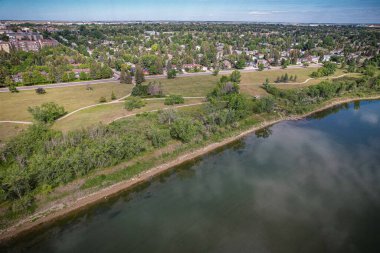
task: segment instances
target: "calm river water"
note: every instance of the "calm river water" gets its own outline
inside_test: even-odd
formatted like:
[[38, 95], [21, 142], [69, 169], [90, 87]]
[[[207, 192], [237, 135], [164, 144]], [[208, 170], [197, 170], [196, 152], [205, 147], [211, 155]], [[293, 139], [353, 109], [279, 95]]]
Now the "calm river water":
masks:
[[12, 252], [182, 252], [337, 252], [380, 252], [380, 101], [353, 103], [323, 112], [301, 121], [283, 122], [257, 134], [253, 134], [235, 143], [192, 162], [181, 166], [133, 191], [122, 194], [102, 204], [76, 214], [20, 240], [7, 249]]

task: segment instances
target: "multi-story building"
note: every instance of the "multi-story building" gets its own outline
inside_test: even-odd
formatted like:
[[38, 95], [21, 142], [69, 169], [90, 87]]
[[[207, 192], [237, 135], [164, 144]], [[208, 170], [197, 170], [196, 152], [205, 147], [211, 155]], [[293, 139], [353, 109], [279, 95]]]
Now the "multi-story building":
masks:
[[42, 48], [48, 46], [56, 46], [60, 44], [55, 40], [51, 39], [31, 40], [20, 40], [12, 39], [10, 40], [10, 44], [15, 50], [30, 51], [38, 51]]
[[51, 47], [57, 46], [59, 45], [58, 41], [57, 41], [53, 39], [41, 39], [40, 41], [39, 39], [40, 47], [42, 48], [46, 46], [53, 46]]
[[12, 39], [11, 42], [12, 47], [16, 50], [29, 51], [39, 51], [40, 49], [40, 45], [39, 41], [27, 40], [16, 40]]
[[35, 40], [35, 41], [43, 39], [43, 36], [40, 34], [36, 32], [17, 32], [9, 31], [5, 34], [11, 39], [22, 40]]

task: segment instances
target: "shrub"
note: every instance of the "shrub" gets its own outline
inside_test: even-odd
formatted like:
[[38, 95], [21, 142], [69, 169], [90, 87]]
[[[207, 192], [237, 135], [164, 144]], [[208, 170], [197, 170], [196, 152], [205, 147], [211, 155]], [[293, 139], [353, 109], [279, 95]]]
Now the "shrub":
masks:
[[17, 86], [13, 84], [8, 87], [8, 88], [11, 93], [17, 93], [20, 91], [15, 87]]
[[156, 96], [161, 96], [163, 95], [162, 86], [160, 82], [158, 82], [154, 81], [149, 83], [146, 90], [147, 90], [147, 94], [143, 94], [145, 95]]
[[99, 102], [99, 103], [103, 103], [107, 102], [106, 98], [104, 97], [100, 97]]
[[35, 120], [42, 123], [51, 123], [55, 120], [62, 116], [66, 113], [63, 106], [59, 106], [59, 105], [53, 102], [47, 102], [49, 103], [45, 103], [40, 106], [33, 107], [29, 107], [28, 110], [32, 115]]
[[136, 108], [140, 108], [144, 106], [145, 106], [145, 101], [140, 98], [134, 97], [130, 97], [126, 99], [125, 104], [125, 108], [129, 111], [130, 111]]
[[240, 83], [241, 77], [241, 73], [239, 71], [235, 70], [234, 70], [229, 77], [230, 81], [231, 81], [235, 83]]
[[164, 146], [170, 139], [170, 132], [168, 129], [164, 129], [152, 128], [148, 133], [147, 135], [149, 140], [151, 140], [153, 147], [158, 148]]
[[180, 118], [173, 123], [171, 128], [170, 131], [171, 136], [184, 142], [189, 142], [197, 135], [199, 128], [200, 123], [197, 121], [190, 118]]
[[160, 123], [163, 124], [169, 124], [169, 125], [176, 120], [178, 116], [177, 117], [177, 112], [173, 109], [166, 109], [168, 110], [163, 110], [159, 112], [158, 117]]
[[147, 85], [137, 84], [133, 87], [131, 94], [133, 95], [131, 96], [146, 96], [148, 93], [148, 87]]
[[21, 213], [32, 212], [35, 207], [34, 197], [30, 195], [27, 195], [23, 197], [12, 203], [12, 212]]
[[253, 111], [256, 113], [264, 113], [264, 112], [268, 113], [272, 112], [275, 106], [275, 100], [271, 97], [264, 97], [260, 99], [255, 99], [254, 102], [253, 107]]
[[111, 96], [111, 100], [115, 100], [116, 98], [116, 96], [112, 90]]
[[37, 94], [45, 94], [46, 92], [46, 90], [40, 87], [35, 90]]
[[177, 73], [175, 69], [172, 69], [168, 71], [167, 74], [167, 78], [170, 79], [174, 79], [175, 78]]
[[166, 105], [183, 104], [184, 102], [184, 98], [182, 96], [178, 95], [171, 95], [167, 97], [166, 96], [164, 103]]

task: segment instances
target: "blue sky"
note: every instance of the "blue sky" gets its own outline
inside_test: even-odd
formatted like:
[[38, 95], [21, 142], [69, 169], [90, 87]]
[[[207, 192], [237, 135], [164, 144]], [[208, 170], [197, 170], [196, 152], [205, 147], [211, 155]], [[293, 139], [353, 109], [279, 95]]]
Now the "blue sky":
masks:
[[47, 20], [81, 20], [85, 21], [96, 20], [169, 20], [236, 21], [283, 22], [340, 23], [380, 23], [380, 0], [267, 0], [261, 1], [255, 0], [132, 0], [18, 0], [0, 0], [0, 19]]

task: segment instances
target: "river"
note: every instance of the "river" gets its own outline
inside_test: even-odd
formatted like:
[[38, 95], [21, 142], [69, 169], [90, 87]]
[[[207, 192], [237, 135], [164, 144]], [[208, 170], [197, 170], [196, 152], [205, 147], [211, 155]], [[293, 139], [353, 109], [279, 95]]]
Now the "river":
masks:
[[103, 203], [70, 216], [61, 221], [19, 239], [7, 249], [11, 252], [212, 252], [380, 252], [380, 101], [363, 101], [336, 107], [314, 115], [303, 120], [282, 122], [193, 161], [180, 166], [132, 191], [126, 192]]

